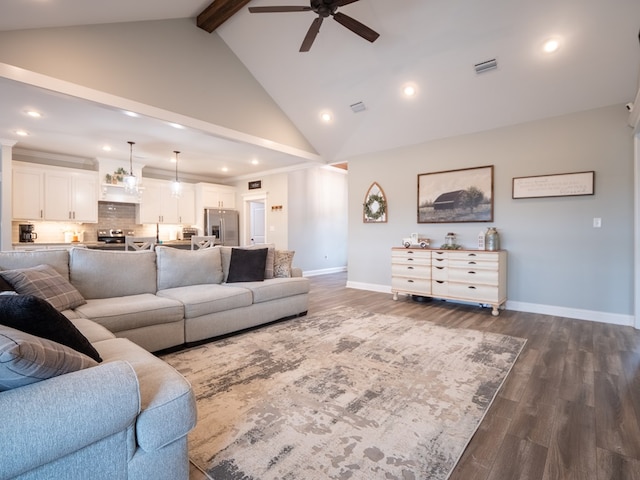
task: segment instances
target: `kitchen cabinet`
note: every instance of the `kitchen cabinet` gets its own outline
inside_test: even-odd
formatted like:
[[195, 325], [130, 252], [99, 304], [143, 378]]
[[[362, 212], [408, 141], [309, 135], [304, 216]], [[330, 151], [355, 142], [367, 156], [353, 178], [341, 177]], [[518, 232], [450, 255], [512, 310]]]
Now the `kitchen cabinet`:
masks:
[[13, 184], [12, 200], [13, 220], [34, 220], [71, 221], [85, 223], [98, 223], [98, 173], [68, 168], [51, 167], [39, 165], [35, 167], [30, 164], [14, 162], [12, 178]]
[[230, 186], [213, 184], [200, 183], [196, 185], [197, 191], [197, 204], [203, 208], [218, 208], [235, 209], [236, 205], [236, 189]]
[[392, 248], [392, 291], [394, 300], [397, 300], [399, 293], [481, 303], [492, 306], [492, 314], [497, 317], [500, 307], [507, 301], [507, 251], [455, 250], [431, 250]]
[[98, 176], [94, 173], [53, 171], [45, 172], [44, 185], [44, 192], [45, 201], [44, 216], [46, 220], [59, 221], [71, 221], [85, 223], [98, 223]]
[[12, 216], [14, 220], [39, 220], [44, 219], [44, 171], [40, 168], [35, 168], [27, 166], [18, 166], [14, 163], [12, 170]]
[[193, 185], [185, 184], [181, 184], [182, 192], [180, 198], [176, 198], [171, 195], [171, 182], [159, 180], [145, 179], [143, 182], [144, 188], [139, 208], [139, 214], [138, 223], [147, 224], [151, 223], [174, 224], [191, 224], [195, 223], [195, 193]]

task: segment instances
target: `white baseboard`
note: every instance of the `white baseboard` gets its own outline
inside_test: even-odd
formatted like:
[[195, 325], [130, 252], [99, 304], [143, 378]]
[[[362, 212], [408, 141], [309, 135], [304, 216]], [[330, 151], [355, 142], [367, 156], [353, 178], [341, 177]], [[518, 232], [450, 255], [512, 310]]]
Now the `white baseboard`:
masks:
[[328, 274], [335, 273], [343, 272], [347, 271], [347, 266], [342, 266], [344, 267], [336, 267], [324, 269], [307, 271], [304, 271], [303, 274], [304, 277], [309, 277]]
[[[634, 326], [634, 319], [633, 315], [629, 315], [595, 311], [549, 305], [536, 304], [524, 302], [507, 301], [505, 306], [506, 310], [510, 310], [531, 313], [535, 313], [569, 318], [625, 326]], [[370, 284], [348, 281], [345, 287], [350, 288], [391, 294], [391, 287], [386, 285]]]

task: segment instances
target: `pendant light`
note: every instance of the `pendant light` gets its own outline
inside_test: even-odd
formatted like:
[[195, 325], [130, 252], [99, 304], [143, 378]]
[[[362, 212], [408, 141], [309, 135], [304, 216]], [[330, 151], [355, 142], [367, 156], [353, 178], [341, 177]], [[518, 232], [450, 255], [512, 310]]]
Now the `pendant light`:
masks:
[[125, 193], [130, 194], [138, 194], [138, 181], [137, 177], [133, 174], [132, 163], [132, 155], [133, 145], [136, 143], [132, 141], [127, 141], [130, 146], [130, 170], [129, 174], [124, 177]]
[[171, 187], [171, 195], [176, 198], [179, 198], [181, 195], [181, 185], [178, 178], [178, 155], [181, 151], [174, 151], [175, 157], [175, 180], [172, 182]]

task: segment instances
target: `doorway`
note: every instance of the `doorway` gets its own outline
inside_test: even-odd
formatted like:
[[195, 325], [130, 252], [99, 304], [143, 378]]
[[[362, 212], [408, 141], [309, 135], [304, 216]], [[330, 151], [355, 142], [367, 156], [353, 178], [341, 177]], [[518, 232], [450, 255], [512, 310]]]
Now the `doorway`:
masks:
[[243, 245], [250, 245], [254, 244], [267, 243], [266, 228], [267, 222], [266, 213], [267, 193], [261, 193], [259, 194], [251, 194], [243, 196], [243, 204], [244, 221], [242, 222], [243, 228]]
[[261, 244], [266, 243], [266, 234], [265, 227], [266, 223], [265, 216], [265, 201], [249, 201], [250, 215], [250, 232], [249, 230], [251, 244]]

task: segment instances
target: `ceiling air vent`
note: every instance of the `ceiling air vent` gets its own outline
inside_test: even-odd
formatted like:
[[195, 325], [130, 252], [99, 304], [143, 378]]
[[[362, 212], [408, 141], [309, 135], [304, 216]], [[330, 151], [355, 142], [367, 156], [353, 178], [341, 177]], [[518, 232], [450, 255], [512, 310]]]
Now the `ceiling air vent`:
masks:
[[487, 61], [479, 63], [474, 65], [474, 68], [477, 74], [483, 73], [487, 71], [492, 70], [497, 68], [497, 61], [496, 59], [492, 59]]
[[362, 102], [357, 102], [357, 103], [350, 105], [350, 107], [354, 113], [358, 113], [363, 111], [366, 110], [366, 107], [364, 103]]

